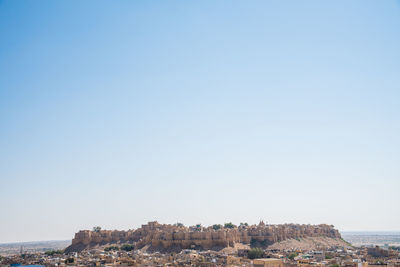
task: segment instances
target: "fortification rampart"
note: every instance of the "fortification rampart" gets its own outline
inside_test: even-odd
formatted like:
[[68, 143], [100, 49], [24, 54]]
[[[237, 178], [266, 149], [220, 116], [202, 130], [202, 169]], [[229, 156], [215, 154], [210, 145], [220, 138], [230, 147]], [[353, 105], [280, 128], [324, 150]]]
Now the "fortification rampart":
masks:
[[116, 230], [112, 231], [108, 230], [93, 231], [85, 230], [76, 233], [71, 245], [68, 249], [72, 251], [77, 247], [84, 248], [84, 247], [111, 243], [124, 242], [135, 243], [135, 248], [141, 248], [148, 245], [156, 249], [163, 249], [167, 250], [173, 248], [183, 249], [194, 248], [210, 249], [218, 247], [225, 247], [234, 246], [235, 243], [241, 243], [245, 244], [258, 243], [266, 245], [292, 238], [300, 238], [320, 236], [335, 238], [341, 238], [340, 233], [331, 225], [322, 224], [320, 225], [306, 225], [292, 224], [270, 225], [261, 222], [257, 225], [245, 226], [244, 225], [232, 228], [223, 228], [215, 230], [211, 227], [186, 227], [178, 225], [160, 224], [157, 222], [150, 222], [135, 230], [121, 231]]

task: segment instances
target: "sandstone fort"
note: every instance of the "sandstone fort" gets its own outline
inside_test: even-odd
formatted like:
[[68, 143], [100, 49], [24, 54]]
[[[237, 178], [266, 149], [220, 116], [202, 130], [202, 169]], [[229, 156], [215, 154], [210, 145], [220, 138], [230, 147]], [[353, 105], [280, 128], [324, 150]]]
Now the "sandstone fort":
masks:
[[324, 237], [336, 239], [341, 238], [340, 232], [331, 225], [324, 224], [316, 225], [285, 224], [277, 225], [266, 224], [262, 221], [257, 225], [244, 225], [227, 227], [219, 226], [202, 227], [201, 225], [186, 227], [181, 224], [161, 224], [155, 221], [148, 223], [137, 229], [124, 231], [114, 230], [99, 230], [95, 231], [87, 230], [83, 230], [76, 233], [71, 246], [65, 251], [80, 251], [84, 249], [98, 245], [102, 245], [116, 243], [129, 243], [134, 244], [135, 248], [139, 249], [146, 246], [151, 249], [161, 251], [188, 249], [215, 249], [229, 247], [234, 247], [237, 243], [244, 244], [262, 246], [267, 246], [277, 242], [289, 239], [297, 239], [311, 237]]

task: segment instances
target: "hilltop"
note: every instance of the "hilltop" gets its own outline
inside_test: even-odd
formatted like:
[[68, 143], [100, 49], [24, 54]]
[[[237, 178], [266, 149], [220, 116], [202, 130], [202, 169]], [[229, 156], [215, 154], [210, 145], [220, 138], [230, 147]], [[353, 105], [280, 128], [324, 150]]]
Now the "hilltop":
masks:
[[[341, 238], [340, 232], [331, 225], [323, 224], [318, 225], [282, 224], [278, 225], [266, 224], [262, 221], [257, 225], [251, 225], [243, 224], [236, 226], [232, 224], [216, 225], [205, 227], [199, 225], [187, 227], [181, 224], [161, 224], [157, 222], [150, 222], [135, 230], [122, 231], [116, 230], [102, 230], [98, 227], [93, 230], [83, 230], [76, 233], [71, 245], [66, 249], [66, 253], [76, 251], [78, 252], [90, 248], [114, 244], [120, 244], [125, 243], [132, 244], [135, 249], [145, 249], [149, 251], [179, 251], [183, 249], [218, 250], [229, 248], [236, 248], [241, 246], [254, 247], [271, 247], [271, 249], [289, 249], [292, 247], [301, 247], [302, 239], [305, 247], [309, 247], [313, 244], [317, 247], [321, 246], [325, 247], [344, 246], [348, 245]], [[300, 244], [295, 244], [297, 239]]]

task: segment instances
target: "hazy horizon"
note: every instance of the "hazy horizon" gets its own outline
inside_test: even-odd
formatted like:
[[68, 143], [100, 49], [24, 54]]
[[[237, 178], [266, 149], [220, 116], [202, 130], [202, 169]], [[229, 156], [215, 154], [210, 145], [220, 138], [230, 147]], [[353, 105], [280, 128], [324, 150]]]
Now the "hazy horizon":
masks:
[[105, 229], [128, 229], [155, 220], [164, 223], [182, 222], [186, 225], [232, 222], [256, 224], [262, 219], [268, 223], [333, 224], [338, 230], [389, 231], [399, 228], [400, 178], [400, 1], [386, 1], [207, 1], [197, 2], [175, 1], [20, 1], [2, 0], [0, 4], [0, 165], [0, 243], [30, 240], [68, 240], [79, 230], [100, 226]]
[[[342, 235], [345, 234], [373, 234], [384, 235], [391, 234], [400, 235], [400, 230], [398, 231], [342, 231], [338, 230]], [[0, 241], [0, 245], [9, 244], [31, 243], [50, 242], [55, 242], [72, 241], [73, 235], [71, 238], [64, 239], [60, 239], [40, 240], [35, 240], [21, 241], [1, 242]], [[106, 230], [130, 230], [128, 229], [103, 229]], [[92, 230], [90, 229], [80, 229], [83, 230]]]
[[[400, 231], [340, 231], [339, 229], [339, 231], [342, 235], [345, 234], [362, 234], [360, 235], [367, 234], [373, 234], [384, 235], [391, 234], [400, 235]], [[9, 244], [31, 243], [50, 242], [55, 242], [72, 241], [73, 236], [72, 238], [63, 239], [43, 240], [36, 240], [24, 241], [4, 242], [0, 242], [0, 245]], [[128, 229], [103, 229], [106, 230], [130, 230]], [[88, 230], [92, 230], [90, 229], [85, 229]]]

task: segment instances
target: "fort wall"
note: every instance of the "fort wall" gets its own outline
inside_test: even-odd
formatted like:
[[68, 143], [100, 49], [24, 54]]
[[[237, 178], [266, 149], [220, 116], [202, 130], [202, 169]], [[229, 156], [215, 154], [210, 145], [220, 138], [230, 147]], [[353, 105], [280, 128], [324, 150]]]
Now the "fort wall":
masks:
[[215, 230], [211, 227], [188, 227], [165, 224], [160, 224], [157, 222], [150, 222], [135, 230], [121, 231], [100, 230], [96, 232], [87, 230], [82, 230], [75, 234], [71, 247], [82, 247], [121, 242], [126, 242], [135, 243], [135, 248], [141, 248], [148, 245], [156, 249], [163, 249], [167, 250], [173, 248], [185, 249], [194, 248], [211, 249], [217, 247], [227, 247], [232, 246], [236, 243], [250, 244], [256, 242], [266, 245], [292, 238], [300, 238], [320, 236], [335, 238], [341, 238], [340, 233], [331, 225], [322, 224], [318, 225], [308, 225], [292, 224], [270, 225], [261, 222], [257, 225], [247, 226], [243, 226], [232, 228], [223, 228]]

